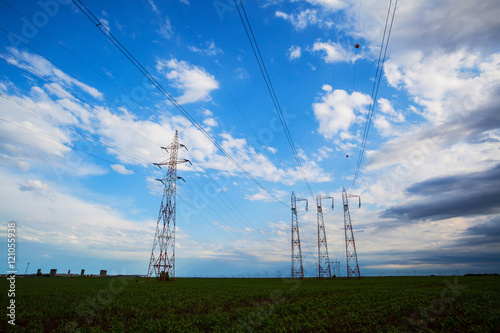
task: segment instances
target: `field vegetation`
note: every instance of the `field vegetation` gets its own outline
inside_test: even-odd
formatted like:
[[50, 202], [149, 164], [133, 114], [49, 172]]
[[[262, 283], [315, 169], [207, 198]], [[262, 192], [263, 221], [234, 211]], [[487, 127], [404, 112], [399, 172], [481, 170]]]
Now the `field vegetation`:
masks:
[[[135, 332], [149, 331], [178, 332], [417, 332], [500, 332], [500, 276], [466, 276], [462, 277], [378, 277], [348, 280], [344, 278], [291, 280], [287, 279], [213, 279], [177, 278], [175, 282], [160, 283], [153, 280], [147, 282], [142, 278], [94, 277], [53, 278], [37, 277], [18, 277], [16, 281], [16, 327], [9, 326], [9, 331], [36, 332]], [[1, 293], [1, 304], [7, 304], [7, 294]], [[7, 280], [2, 279], [2, 290], [8, 290]], [[5, 315], [1, 325], [7, 327]]]

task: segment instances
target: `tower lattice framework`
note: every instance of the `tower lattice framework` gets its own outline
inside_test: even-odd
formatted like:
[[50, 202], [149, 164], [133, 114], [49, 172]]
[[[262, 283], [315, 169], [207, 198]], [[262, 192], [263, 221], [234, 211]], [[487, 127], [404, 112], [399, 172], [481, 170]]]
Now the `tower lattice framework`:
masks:
[[350, 214], [349, 209], [348, 198], [355, 197], [359, 198], [359, 208], [361, 205], [360, 195], [353, 195], [346, 192], [345, 188], [343, 188], [342, 197], [343, 198], [344, 214], [345, 239], [346, 245], [346, 258], [347, 278], [354, 277], [360, 278], [360, 273], [357, 255], [356, 248], [352, 226]]
[[298, 201], [306, 201], [306, 211], [308, 208], [308, 203], [307, 199], [296, 198], [294, 192], [292, 192], [291, 199], [292, 220], [291, 233], [291, 278], [303, 278], [304, 276], [302, 257], [298, 219], [296, 203]]
[[334, 208], [334, 204], [333, 197], [319, 195], [316, 196], [317, 210], [317, 218], [318, 240], [318, 278], [327, 277], [331, 277], [331, 268], [329, 258], [328, 249], [324, 219], [322, 207], [322, 199], [332, 199], [332, 209]]
[[151, 276], [155, 276], [157, 280], [165, 281], [168, 275], [174, 282], [175, 278], [175, 239], [176, 217], [176, 192], [177, 180], [182, 178], [177, 176], [177, 165], [182, 163], [191, 162], [186, 159], [178, 160], [178, 152], [180, 148], [187, 148], [179, 142], [177, 130], [176, 132], [173, 141], [168, 147], [160, 147], [170, 154], [169, 159], [159, 163], [154, 163], [157, 167], [167, 166], [167, 174], [162, 178], [156, 180], [161, 182], [164, 186], [163, 195], [160, 207], [147, 275], [147, 281]]

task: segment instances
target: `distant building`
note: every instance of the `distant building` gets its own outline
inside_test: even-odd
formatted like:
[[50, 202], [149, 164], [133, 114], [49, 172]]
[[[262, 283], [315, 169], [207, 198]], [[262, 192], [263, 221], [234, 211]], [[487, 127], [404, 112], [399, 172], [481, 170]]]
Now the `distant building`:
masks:
[[100, 276], [102, 277], [106, 277], [107, 275], [107, 270], [100, 270]]
[[55, 277], [57, 273], [57, 269], [51, 269], [50, 272], [50, 277]]
[[80, 276], [83, 277], [85, 272], [85, 269], [82, 269], [81, 272]]

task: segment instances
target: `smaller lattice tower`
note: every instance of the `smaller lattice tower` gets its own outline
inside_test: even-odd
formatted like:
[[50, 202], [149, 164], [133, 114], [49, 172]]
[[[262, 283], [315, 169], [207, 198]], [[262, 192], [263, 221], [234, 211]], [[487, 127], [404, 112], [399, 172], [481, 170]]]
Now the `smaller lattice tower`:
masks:
[[332, 262], [335, 266], [335, 273], [336, 277], [341, 277], [340, 264], [340, 260], [339, 262], [336, 258], [336, 261]]
[[327, 277], [331, 278], [331, 270], [328, 252], [326, 233], [325, 229], [323, 212], [322, 207], [322, 199], [332, 199], [332, 211], [334, 207], [334, 201], [333, 197], [319, 195], [316, 196], [317, 210], [318, 248], [318, 278]]
[[291, 199], [292, 222], [291, 231], [291, 278], [303, 278], [304, 276], [302, 257], [300, 241], [299, 227], [298, 222], [298, 218], [296, 204], [297, 201], [306, 201], [306, 212], [308, 208], [308, 203], [307, 199], [296, 198], [294, 192], [292, 192]]
[[349, 209], [348, 198], [357, 197], [359, 200], [359, 207], [361, 207], [361, 203], [360, 196], [356, 195], [348, 194], [343, 187], [342, 199], [343, 197], [344, 215], [345, 238], [346, 246], [346, 256], [347, 278], [354, 277], [360, 278], [360, 273], [354, 237], [350, 215]]
[[192, 163], [186, 159], [178, 160], [178, 151], [181, 147], [187, 149], [184, 145], [179, 143], [177, 130], [172, 143], [167, 147], [160, 147], [171, 155], [168, 159], [160, 163], [153, 163], [161, 169], [161, 166], [167, 166], [167, 173], [162, 179], [156, 179], [164, 185], [163, 195], [160, 207], [148, 270], [147, 276], [147, 280], [153, 275], [159, 280], [164, 281], [168, 278], [175, 281], [175, 239], [176, 217], [176, 190], [177, 180], [182, 178], [177, 176], [177, 165], [183, 163]]

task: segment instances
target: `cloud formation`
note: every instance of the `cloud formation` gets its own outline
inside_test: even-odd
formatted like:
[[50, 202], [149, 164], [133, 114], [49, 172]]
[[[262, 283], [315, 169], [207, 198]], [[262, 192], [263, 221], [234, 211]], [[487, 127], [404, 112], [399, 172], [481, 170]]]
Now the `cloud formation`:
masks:
[[420, 198], [407, 203], [386, 209], [381, 215], [382, 218], [392, 218], [404, 221], [415, 221], [440, 220], [458, 217], [479, 216], [496, 214], [500, 213], [500, 164], [495, 167], [485, 171], [430, 179], [422, 182], [414, 184], [407, 188], [406, 192], [414, 197]]
[[359, 115], [366, 112], [366, 107], [370, 104], [371, 100], [370, 96], [359, 92], [348, 93], [344, 90], [339, 89], [333, 90], [331, 86], [327, 85], [322, 87], [324, 92], [320, 94], [320, 101], [312, 104], [312, 108], [315, 116], [319, 124], [318, 132], [327, 139], [331, 139], [337, 134], [342, 133], [346, 136], [352, 124], [356, 122]]
[[182, 91], [184, 94], [175, 98], [180, 105], [184, 104], [209, 101], [211, 91], [218, 89], [219, 85], [213, 76], [206, 72], [203, 68], [190, 64], [185, 61], [180, 61], [172, 57], [170, 60], [159, 59], [156, 65], [156, 69], [161, 72], [170, 80], [172, 86]]

